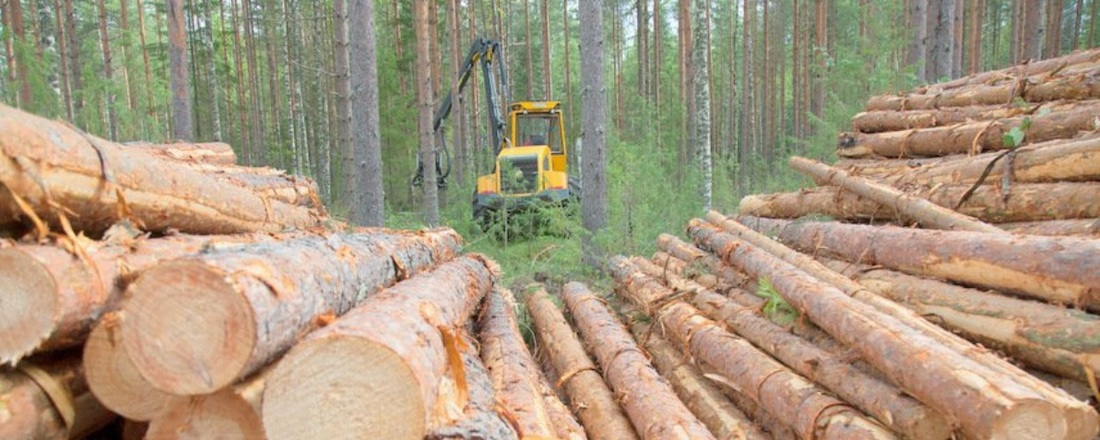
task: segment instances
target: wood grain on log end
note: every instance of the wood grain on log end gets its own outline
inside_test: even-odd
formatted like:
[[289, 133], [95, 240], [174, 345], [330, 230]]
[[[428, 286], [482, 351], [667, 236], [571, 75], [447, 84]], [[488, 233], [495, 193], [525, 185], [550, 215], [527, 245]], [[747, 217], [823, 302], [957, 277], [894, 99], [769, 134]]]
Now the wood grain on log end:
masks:
[[15, 363], [23, 356], [29, 353], [50, 335], [53, 329], [54, 323], [60, 313], [60, 303], [57, 293], [57, 283], [41, 263], [15, 248], [0, 249], [0, 363]]
[[96, 325], [84, 346], [83, 359], [86, 379], [91, 391], [106, 407], [130, 420], [147, 421], [152, 419], [165, 408], [172, 396], [154, 388], [138, 371], [122, 345], [120, 323], [116, 314], [108, 314]]
[[256, 333], [253, 312], [247, 299], [239, 294], [219, 270], [196, 260], [181, 260], [161, 264], [148, 270], [130, 286], [134, 296], [125, 304], [126, 321], [122, 328], [124, 347], [143, 376], [156, 388], [180, 395], [194, 395], [211, 393], [232, 383], [246, 365], [256, 343]]
[[267, 382], [262, 410], [264, 424], [270, 439], [336, 438], [359, 439], [422, 439], [426, 433], [427, 407], [420, 391], [420, 384], [410, 366], [391, 349], [363, 338], [333, 334], [299, 344], [276, 368]]
[[217, 438], [227, 439], [262, 440], [266, 438], [260, 416], [251, 403], [230, 387], [213, 394], [191, 399], [177, 399], [167, 406], [166, 410], [150, 423], [146, 437], [150, 439], [173, 440], [193, 439], [197, 440]]

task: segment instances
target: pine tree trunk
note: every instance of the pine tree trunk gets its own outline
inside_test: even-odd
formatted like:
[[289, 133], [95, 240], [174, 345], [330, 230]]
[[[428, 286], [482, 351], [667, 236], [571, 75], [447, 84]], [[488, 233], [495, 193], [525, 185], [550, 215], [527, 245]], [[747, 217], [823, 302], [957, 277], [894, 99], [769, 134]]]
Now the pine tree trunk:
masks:
[[[1089, 438], [1098, 430], [1096, 413], [1090, 409], [1080, 413], [1080, 403], [1063, 394], [1056, 401], [1043, 390], [1024, 387], [1014, 377], [998, 373], [994, 368], [964, 356], [934, 339], [883, 313], [846, 295], [835, 287], [821, 284], [820, 280], [771, 255], [745, 243], [733, 244], [733, 237], [695, 219], [689, 227], [689, 235], [713, 249], [727, 249], [721, 257], [756, 277], [766, 277], [783, 297], [815, 323], [841, 342], [859, 350], [865, 359], [910, 394], [953, 419], [967, 435], [985, 438], [1031, 438], [1037, 435], [1059, 438]], [[925, 360], [918, 369], [907, 361], [918, 357]], [[1049, 420], [1042, 427], [1034, 420]], [[1019, 417], [1030, 422], [1019, 426]], [[971, 393], [959, 393], [963, 389], [973, 389]], [[692, 342], [700, 340], [697, 332]]]
[[140, 375], [122, 345], [120, 328], [123, 315], [116, 313], [109, 313], [100, 318], [88, 336], [84, 346], [82, 359], [85, 376], [90, 390], [97, 400], [110, 410], [130, 420], [143, 421], [151, 420], [174, 400], [186, 401], [156, 389]]
[[[351, 106], [351, 139], [354, 162], [350, 168], [344, 170], [346, 182], [353, 182], [357, 190], [349, 201], [352, 205], [351, 219], [354, 223], [365, 226], [382, 226], [384, 222], [384, 193], [382, 175], [383, 166], [381, 150], [381, 138], [379, 116], [379, 92], [376, 62], [377, 57], [374, 24], [373, 0], [350, 0], [347, 8], [349, 21], [357, 24], [349, 29], [350, 50]], [[428, 187], [434, 180], [425, 180]]]
[[1047, 2], [1046, 18], [1046, 22], [1043, 30], [1045, 39], [1043, 51], [1043, 59], [1058, 57], [1060, 53], [1062, 20], [1064, 1], [1053, 0]]
[[[496, 389], [498, 405], [511, 415], [518, 431], [527, 436], [555, 438], [558, 434], [543, 399], [541, 384], [545, 379], [535, 363], [519, 332], [515, 314], [515, 301], [510, 291], [498, 287], [487, 295], [477, 322], [481, 358]], [[561, 437], [565, 439], [576, 439], [585, 438], [582, 430], [573, 432], [571, 437]], [[574, 420], [573, 425], [579, 427]]]
[[967, 73], [973, 75], [983, 70], [982, 67], [982, 40], [984, 20], [984, 15], [986, 7], [986, 0], [970, 0], [969, 11], [969, 34], [967, 40]]
[[351, 125], [352, 121], [351, 108], [351, 81], [349, 69], [348, 9], [345, 0], [334, 0], [333, 4], [334, 12], [334, 61], [336, 121], [335, 145], [340, 157], [342, 190], [339, 199], [350, 210], [355, 210], [351, 206], [356, 199], [356, 179], [352, 171], [356, 169], [355, 164], [355, 153], [352, 142]]
[[[460, 185], [464, 185], [467, 168], [467, 120], [468, 116], [464, 94], [458, 90], [458, 78], [461, 73], [463, 55], [460, 51], [461, 25], [459, 11], [460, 7], [458, 0], [448, 0], [448, 6], [450, 29], [450, 46], [451, 74], [450, 91], [454, 94], [455, 104], [453, 113], [455, 122], [453, 141], [453, 146], [455, 153], [455, 176]], [[478, 91], [474, 90], [475, 96]]]
[[[13, 54], [14, 63], [15, 79], [19, 86], [18, 98], [20, 106], [29, 110], [33, 108], [34, 103], [29, 75], [28, 57], [21, 55], [18, 46]], [[8, 3], [8, 12], [10, 15], [10, 21], [12, 38], [20, 45], [24, 45], [28, 43], [26, 35], [23, 12], [22, 11], [22, 0], [10, 0]]]
[[422, 218], [427, 225], [436, 225], [440, 222], [438, 189], [437, 183], [435, 144], [432, 122], [434, 110], [434, 99], [433, 85], [435, 81], [432, 76], [430, 10], [428, 3], [435, 0], [416, 0], [414, 4], [414, 18], [417, 48], [416, 85], [419, 114], [418, 126], [419, 154], [419, 164], [423, 171], [423, 191]]
[[555, 388], [563, 388], [574, 410], [583, 424], [589, 437], [595, 440], [621, 439], [626, 440], [638, 438], [615, 396], [604, 381], [595, 365], [590, 359], [577, 335], [573, 331], [558, 308], [544, 290], [540, 289], [526, 297], [526, 304], [538, 345], [546, 354], [559, 378], [554, 384]]
[[929, 78], [923, 74], [928, 61], [925, 55], [927, 51], [925, 44], [927, 39], [925, 23], [927, 18], [929, 4], [928, 0], [908, 0], [907, 23], [907, 27], [912, 33], [908, 45], [906, 60], [907, 66], [916, 66], [917, 77], [919, 82], [928, 82]]
[[128, 7], [127, 3], [131, 0], [119, 0], [119, 25], [122, 31], [121, 41], [122, 59], [120, 64], [127, 100], [128, 109], [132, 112], [137, 110], [137, 98], [128, 70], [130, 55], [130, 29], [128, 21]]
[[523, 4], [524, 24], [525, 40], [523, 44], [525, 49], [526, 72], [527, 86], [525, 95], [530, 98], [535, 96], [534, 91], [534, 65], [533, 61], [534, 57], [533, 48], [533, 44], [530, 21], [530, 4], [531, 0], [522, 0]]
[[637, 432], [643, 433], [644, 438], [677, 438], [710, 439], [715, 438], [707, 429], [684, 405], [677, 397], [669, 385], [654, 369], [641, 349], [614, 315], [585, 285], [573, 282], [565, 285], [562, 291], [562, 298], [589, 350], [595, 355], [609, 384], [616, 394], [629, 397], [622, 399], [623, 409], [629, 417]]
[[582, 101], [585, 112], [582, 135], [585, 142], [581, 158], [581, 170], [583, 178], [581, 196], [582, 222], [587, 232], [584, 239], [586, 263], [596, 266], [600, 258], [593, 236], [608, 224], [607, 179], [606, 174], [607, 158], [605, 147], [607, 117], [607, 106], [605, 92], [603, 16], [602, 6], [595, 2], [580, 2], [581, 34], [581, 70], [583, 85]]
[[[185, 22], [183, 7], [183, 0], [168, 0], [168, 12], [167, 16], [169, 41], [169, 61], [170, 81], [172, 93], [172, 107], [173, 127], [172, 137], [178, 140], [191, 140], [194, 132], [192, 121], [191, 93]], [[74, 69], [79, 69], [78, 64], [74, 62]]]
[[55, 32], [55, 37], [57, 46], [59, 63], [59, 85], [64, 109], [63, 114], [68, 122], [74, 121], [72, 94], [69, 77], [70, 77], [68, 62], [69, 56], [67, 46], [67, 31], [64, 20], [64, 15], [61, 0], [54, 0]]
[[[329, 313], [338, 317], [377, 291], [451, 258], [457, 253], [459, 239], [453, 231], [441, 230], [427, 234], [399, 234], [380, 232], [357, 234], [325, 234], [241, 247], [232, 252], [205, 254], [158, 265], [146, 271], [130, 287], [131, 297], [123, 307], [127, 319], [122, 329], [125, 348], [143, 376], [159, 389], [182, 395], [208, 394], [259, 369], [284, 352], [315, 325], [314, 321]], [[331, 273], [334, 281], [318, 284], [317, 273]], [[278, 281], [269, 280], [266, 270], [279, 274]], [[200, 307], [209, 312], [197, 317], [191, 312]], [[194, 326], [195, 318], [208, 324]]]
[[955, 38], [954, 34], [955, 4], [956, 0], [939, 0], [934, 7], [930, 4], [929, 15], [934, 18], [935, 27], [931, 31], [933, 46], [930, 50], [931, 56], [929, 60], [930, 67], [928, 80], [934, 81], [952, 77], [953, 46]]
[[[331, 438], [357, 438], [420, 439], [432, 428], [460, 418], [468, 401], [458, 387], [466, 388], [465, 364], [460, 347], [470, 344], [460, 340], [462, 329], [496, 280], [495, 264], [477, 256], [460, 258], [429, 273], [409, 279], [369, 299], [333, 324], [312, 333], [285, 356], [269, 375], [263, 397], [263, 422], [270, 439]], [[332, 389], [346, 390], [345, 399], [328, 398]], [[346, 415], [353, 412], [360, 423], [346, 423]], [[452, 381], [453, 392], [447, 392], [441, 381]], [[330, 368], [338, 363], [342, 368]]]
[[541, 13], [542, 31], [541, 35], [542, 55], [542, 62], [541, 71], [543, 78], [543, 98], [549, 100], [553, 100], [553, 67], [551, 63], [550, 52], [549, 25], [549, 0], [542, 0], [541, 5]]

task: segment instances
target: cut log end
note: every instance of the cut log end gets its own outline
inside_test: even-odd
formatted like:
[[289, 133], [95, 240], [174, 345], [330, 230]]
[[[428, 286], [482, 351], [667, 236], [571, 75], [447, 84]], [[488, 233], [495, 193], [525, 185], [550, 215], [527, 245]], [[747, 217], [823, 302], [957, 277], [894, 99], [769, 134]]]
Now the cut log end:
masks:
[[150, 423], [146, 438], [155, 439], [192, 439], [196, 440], [214, 438], [260, 440], [265, 438], [260, 417], [249, 402], [236, 393], [229, 387], [214, 394], [197, 399], [177, 399], [170, 404], [165, 411]]
[[14, 363], [35, 349], [51, 332], [60, 307], [56, 282], [45, 267], [34, 259], [14, 248], [0, 249], [0, 297], [0, 363]]
[[255, 345], [256, 335], [253, 312], [247, 299], [240, 295], [221, 272], [198, 261], [181, 260], [160, 265], [143, 274], [131, 287], [133, 297], [124, 305], [123, 345], [141, 374], [156, 388], [178, 395], [194, 395], [211, 393], [232, 383], [246, 366]]
[[118, 322], [112, 318], [106, 318], [94, 328], [85, 344], [83, 358], [86, 379], [91, 391], [101, 403], [113, 411], [131, 420], [142, 421], [149, 421], [160, 412], [170, 400], [171, 396], [153, 388], [139, 373], [122, 346], [120, 330], [117, 326]]
[[401, 357], [386, 347], [361, 338], [331, 335], [301, 343], [279, 363], [268, 380], [263, 399], [263, 424], [270, 439], [332, 438], [349, 438], [422, 439], [426, 433], [427, 408], [414, 373]]
[[993, 425], [989, 438], [1005, 440], [1009, 439], [1066, 438], [1067, 430], [1067, 418], [1065, 412], [1058, 409], [1048, 402], [1042, 401], [1030, 401], [1017, 405], [1007, 412]]

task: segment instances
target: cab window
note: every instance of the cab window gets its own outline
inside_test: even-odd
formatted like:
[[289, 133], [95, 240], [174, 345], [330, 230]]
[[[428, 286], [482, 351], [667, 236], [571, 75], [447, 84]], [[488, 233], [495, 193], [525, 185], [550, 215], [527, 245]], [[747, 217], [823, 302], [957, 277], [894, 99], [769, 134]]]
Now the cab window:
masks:
[[558, 115], [516, 115], [517, 121], [517, 128], [516, 132], [517, 138], [515, 144], [519, 146], [547, 145], [553, 154], [558, 154], [562, 153], [562, 147], [558, 119]]

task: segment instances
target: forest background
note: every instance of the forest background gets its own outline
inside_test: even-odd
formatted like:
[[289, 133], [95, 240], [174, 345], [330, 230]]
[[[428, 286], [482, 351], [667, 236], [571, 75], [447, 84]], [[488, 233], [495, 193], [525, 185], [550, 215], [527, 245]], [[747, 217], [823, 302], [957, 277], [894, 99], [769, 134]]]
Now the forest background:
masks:
[[[348, 17], [348, 3], [373, 3], [378, 100], [387, 227], [422, 226], [422, 189], [411, 184], [419, 148], [416, 76], [418, 49], [430, 60], [433, 109], [447, 92], [475, 35], [501, 40], [509, 76], [508, 98], [562, 100], [569, 141], [575, 145], [582, 134], [580, 8], [577, 0], [167, 0], [0, 0], [0, 100], [42, 116], [66, 120], [91, 134], [119, 141], [181, 139], [231, 143], [243, 164], [271, 166], [314, 178], [333, 214], [346, 217], [356, 188], [344, 177], [353, 136], [349, 66], [366, 56], [349, 37], [365, 24]], [[579, 0], [601, 2], [607, 118], [608, 226], [596, 238], [607, 253], [652, 254], [659, 232], [677, 232], [708, 203], [718, 211], [732, 212], [743, 195], [797, 188], [806, 182], [785, 167], [790, 154], [831, 160], [836, 136], [870, 96], [1098, 45], [1098, 0]], [[468, 248], [495, 256], [512, 275], [527, 278], [583, 272], [580, 222], [567, 212], [540, 213], [552, 224], [533, 236], [482, 233], [471, 218], [470, 199], [476, 175], [492, 171], [495, 148], [488, 143], [484, 98], [476, 74], [448, 122], [446, 136], [454, 161], [449, 187], [439, 193], [441, 223], [455, 228], [467, 238]], [[710, 116], [710, 175], [699, 166], [695, 119], [704, 110]], [[179, 136], [173, 92], [190, 98], [190, 130]], [[417, 44], [413, 5], [425, 2], [428, 37]], [[174, 66], [190, 87], [173, 90], [169, 72]], [[709, 178], [713, 193], [706, 201], [698, 188]], [[699, 87], [706, 87], [710, 101], [696, 105]], [[187, 64], [171, 56], [173, 48], [187, 54]], [[697, 65], [705, 65], [706, 75], [694, 75]], [[697, 46], [707, 62], [691, 56]], [[171, 36], [172, 23], [185, 32]]]

